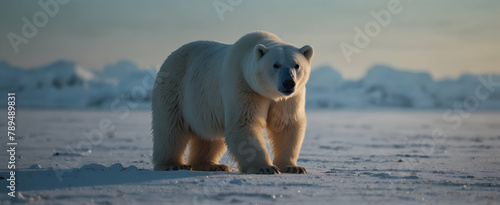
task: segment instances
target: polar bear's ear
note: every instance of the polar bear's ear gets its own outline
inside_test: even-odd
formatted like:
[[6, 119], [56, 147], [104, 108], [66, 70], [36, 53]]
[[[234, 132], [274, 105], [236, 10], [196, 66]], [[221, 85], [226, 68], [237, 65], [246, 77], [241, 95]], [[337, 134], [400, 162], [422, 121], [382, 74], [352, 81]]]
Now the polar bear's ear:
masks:
[[307, 45], [306, 45], [299, 49], [299, 50], [305, 57], [308, 61], [311, 61], [313, 54], [313, 48], [311, 46]]
[[254, 52], [257, 60], [261, 60], [259, 59], [263, 57], [261, 56], [264, 56], [268, 51], [268, 47], [267, 49], [264, 45], [260, 44], [257, 44], [254, 48]]

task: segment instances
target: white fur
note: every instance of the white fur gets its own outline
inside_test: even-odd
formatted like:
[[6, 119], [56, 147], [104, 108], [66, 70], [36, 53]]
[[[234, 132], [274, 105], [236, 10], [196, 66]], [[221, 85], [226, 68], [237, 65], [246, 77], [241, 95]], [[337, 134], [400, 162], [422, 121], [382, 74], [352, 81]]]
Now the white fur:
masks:
[[[186, 44], [171, 54], [163, 64], [158, 74], [153, 92], [152, 106], [153, 122], [153, 160], [156, 170], [170, 170], [172, 166], [184, 165], [184, 151], [189, 141], [190, 147], [188, 162], [195, 170], [213, 170], [221, 167], [226, 172], [228, 167], [217, 163], [225, 150], [224, 141], [239, 166], [240, 171], [248, 173], [280, 173], [273, 170], [275, 164], [282, 171], [290, 167], [297, 167], [296, 163], [304, 134], [306, 124], [305, 111], [305, 85], [309, 77], [313, 49], [309, 46], [299, 48], [285, 43], [272, 33], [264, 32], [254, 32], [244, 36], [232, 45], [209, 41], [199, 41]], [[277, 61], [284, 67], [280, 69], [287, 69], [295, 82], [295, 91], [288, 96], [281, 93], [278, 88], [282, 82], [278, 69], [272, 67]], [[266, 149], [263, 130], [266, 128], [275, 158], [273, 164]], [[296, 63], [300, 65], [300, 69], [288, 69]]]

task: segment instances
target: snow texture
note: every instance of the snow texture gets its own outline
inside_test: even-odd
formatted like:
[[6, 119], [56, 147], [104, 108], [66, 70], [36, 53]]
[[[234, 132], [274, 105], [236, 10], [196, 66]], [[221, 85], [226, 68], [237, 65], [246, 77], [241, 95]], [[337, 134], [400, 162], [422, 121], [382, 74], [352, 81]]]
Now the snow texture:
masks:
[[[316, 109], [331, 108], [337, 109], [342, 108], [354, 109], [381, 108], [442, 109], [457, 106], [454, 104], [474, 103], [468, 98], [477, 96], [478, 86], [482, 87], [479, 94], [489, 94], [486, 100], [480, 100], [477, 107], [473, 104], [475, 109], [500, 109], [500, 75], [483, 75], [479, 76], [466, 74], [457, 79], [433, 80], [429, 73], [421, 73], [400, 70], [382, 65], [376, 65], [368, 70], [367, 75], [358, 80], [346, 80], [335, 70], [329, 66], [321, 66], [312, 71], [307, 87], [307, 107]], [[88, 69], [71, 62], [59, 61], [37, 68], [25, 69], [16, 67], [0, 61], [0, 92], [15, 92], [19, 98], [18, 105], [22, 107], [35, 108], [88, 108], [112, 110], [125, 106], [135, 109], [150, 109], [151, 91], [154, 84], [157, 68], [140, 69], [135, 63], [125, 60], [112, 65], [105, 66], [102, 70]], [[6, 101], [2, 101], [0, 106], [6, 108]]]
[[[388, 110], [384, 111], [324, 111], [308, 110], [308, 127], [298, 164], [307, 168], [309, 174], [301, 175], [288, 174], [274, 175], [247, 175], [236, 172], [226, 173], [184, 171], [154, 172], [151, 165], [152, 141], [150, 134], [151, 113], [147, 111], [132, 111], [123, 109], [114, 111], [34, 110], [19, 109], [17, 117], [16, 199], [8, 197], [6, 188], [9, 175], [5, 165], [0, 171], [0, 204], [30, 203], [35, 204], [333, 204], [497, 204], [500, 200], [500, 112], [470, 112], [458, 122], [443, 120], [443, 111]], [[236, 166], [226, 154], [221, 161], [236, 170]], [[7, 130], [6, 118], [1, 118], [0, 129]], [[432, 133], [438, 128], [446, 135], [441, 137]], [[7, 154], [1, 154], [2, 165], [9, 160]], [[7, 139], [2, 137], [0, 143], [5, 144]], [[454, 116], [462, 116], [455, 112]], [[1, 111], [6, 116], [6, 110]]]

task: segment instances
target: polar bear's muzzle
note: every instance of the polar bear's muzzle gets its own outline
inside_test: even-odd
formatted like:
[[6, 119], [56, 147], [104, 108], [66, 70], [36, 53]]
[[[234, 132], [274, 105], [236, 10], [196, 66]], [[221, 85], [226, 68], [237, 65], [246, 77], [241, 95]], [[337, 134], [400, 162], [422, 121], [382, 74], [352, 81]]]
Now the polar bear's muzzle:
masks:
[[291, 69], [284, 69], [279, 72], [280, 79], [279, 77], [278, 87], [278, 91], [282, 93], [283, 95], [288, 96], [292, 94], [295, 90], [295, 85], [296, 85], [293, 75], [294, 77], [293, 72]]

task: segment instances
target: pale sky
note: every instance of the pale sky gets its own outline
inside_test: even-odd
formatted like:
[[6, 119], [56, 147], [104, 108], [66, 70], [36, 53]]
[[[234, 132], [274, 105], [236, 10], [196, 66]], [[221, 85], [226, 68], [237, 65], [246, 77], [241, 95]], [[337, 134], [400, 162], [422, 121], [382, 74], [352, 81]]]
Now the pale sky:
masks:
[[[279, 1], [249, 0], [241, 0], [240, 4], [230, 5], [238, 0], [170, 1], [157, 0], [135, 1], [114, 0], [100, 1], [72, 1], [59, 7], [59, 11], [52, 17], [48, 17], [47, 24], [37, 27], [38, 31], [32, 38], [24, 38], [29, 42], [19, 44], [17, 55], [8, 37], [8, 33], [13, 33], [22, 37], [23, 17], [33, 24], [33, 16], [39, 16], [38, 21], [43, 23], [42, 7], [38, 5], [38, 1], [10, 1], [2, 0], [0, 4], [0, 60], [19, 66], [28, 67], [38, 66], [59, 59], [69, 60], [90, 68], [99, 68], [123, 59], [129, 59], [144, 67], [160, 65], [169, 54], [183, 44], [197, 40], [215, 40], [227, 43], [233, 43], [244, 34], [257, 30], [265, 30], [275, 33], [285, 41], [300, 47], [306, 44], [312, 45], [316, 52], [313, 61], [313, 67], [328, 64], [340, 71], [346, 78], [360, 78], [373, 64], [385, 64], [402, 69], [430, 72], [435, 78], [456, 77], [464, 73], [500, 73], [500, 0], [483, 1], [479, 0], [401, 0], [399, 5], [400, 13], [391, 14], [391, 20], [386, 27], [381, 26], [380, 32], [372, 37], [370, 43], [357, 54], [352, 54], [349, 64], [338, 46], [343, 42], [354, 46], [355, 26], [365, 31], [365, 25], [375, 20], [370, 11], [388, 10], [388, 0], [366, 1], [334, 1], [330, 0], [316, 1], [283, 0]], [[224, 5], [230, 10], [223, 13], [224, 21], [220, 20], [214, 2]], [[39, 0], [43, 2], [53, 0]]]

